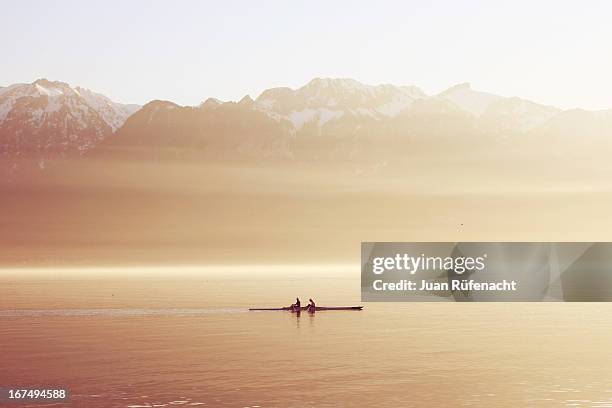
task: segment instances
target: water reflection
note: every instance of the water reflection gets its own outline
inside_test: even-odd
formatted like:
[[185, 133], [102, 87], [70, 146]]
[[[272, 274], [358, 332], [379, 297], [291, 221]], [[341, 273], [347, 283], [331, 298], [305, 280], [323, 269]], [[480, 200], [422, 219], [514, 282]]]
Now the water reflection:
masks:
[[[612, 378], [611, 352], [612, 332], [609, 328], [612, 304], [545, 304], [369, 303], [364, 312], [322, 311], [314, 313], [281, 311], [249, 312], [248, 308], [282, 303], [282, 294], [295, 292], [296, 279], [268, 279], [263, 291], [260, 277], [251, 279], [185, 280], [152, 280], [92, 281], [0, 282], [0, 305], [0, 384], [20, 385], [49, 383], [70, 386], [72, 406], [102, 407], [117, 406], [156, 406], [311, 407], [360, 406], [394, 407], [447, 406], [502, 407], [531, 406], [610, 406], [612, 393], [607, 379]], [[359, 282], [358, 278], [338, 277], [300, 278], [299, 286], [316, 295], [321, 304], [355, 304], [359, 302]]]

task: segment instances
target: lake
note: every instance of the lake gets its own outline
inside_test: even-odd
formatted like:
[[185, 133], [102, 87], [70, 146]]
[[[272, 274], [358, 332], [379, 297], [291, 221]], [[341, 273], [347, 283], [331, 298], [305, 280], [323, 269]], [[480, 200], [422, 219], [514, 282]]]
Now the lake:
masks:
[[[360, 303], [359, 266], [325, 266], [297, 267], [277, 265], [273, 266], [241, 267], [6, 270], [0, 274], [0, 386], [52, 386], [69, 388], [70, 402], [23, 405], [19, 406], [136, 407], [202, 406], [207, 407], [403, 407], [467, 406], [480, 407], [612, 407], [612, 303]], [[276, 307], [289, 305], [299, 295], [304, 305], [312, 296], [319, 306], [365, 305], [364, 311], [330, 311], [296, 315], [288, 312], [248, 312], [248, 307]]]

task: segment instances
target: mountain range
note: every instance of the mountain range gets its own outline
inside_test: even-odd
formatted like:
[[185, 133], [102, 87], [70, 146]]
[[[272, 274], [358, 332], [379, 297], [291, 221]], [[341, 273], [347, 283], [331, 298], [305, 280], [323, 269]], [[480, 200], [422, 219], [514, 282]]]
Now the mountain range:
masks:
[[74, 87], [62, 82], [52, 82], [45, 79], [39, 79], [30, 84], [16, 84], [6, 87], [0, 88], [0, 157], [14, 158], [23, 156], [52, 157], [69, 153], [83, 153], [93, 148], [123, 125], [126, 119], [141, 106], [119, 104], [102, 95], [80, 87]]
[[440, 142], [442, 148], [455, 148], [459, 145], [507, 144], [527, 138], [548, 143], [555, 139], [570, 137], [577, 139], [609, 137], [612, 133], [612, 111], [563, 110], [515, 97], [504, 97], [474, 90], [467, 83], [454, 86], [437, 95], [428, 95], [415, 86], [367, 85], [351, 79], [316, 78], [298, 89], [283, 87], [265, 90], [254, 100], [247, 96], [237, 102], [224, 102], [211, 97], [198, 106], [182, 106], [166, 101], [153, 101], [143, 106], [119, 104], [100, 94], [64, 83], [40, 79], [30, 84], [16, 84], [0, 89], [0, 156], [9, 160], [22, 157], [42, 159], [68, 155], [131, 154], [183, 156], [192, 154], [218, 158], [247, 158], [361, 159], [398, 154], [417, 147]]
[[607, 223], [611, 199], [612, 111], [563, 110], [514, 97], [509, 98], [475, 90], [464, 83], [432, 96], [413, 86], [365, 85], [351, 79], [315, 79], [299, 89], [270, 88], [254, 99], [247, 96], [236, 102], [210, 98], [196, 106], [183, 106], [167, 101], [154, 100], [141, 107], [118, 104], [101, 95], [63, 83], [43, 80], [0, 88], [0, 240], [0, 265], [58, 265], [235, 263], [352, 262], [359, 257], [360, 241], [499, 241], [528, 241], [609, 241]]

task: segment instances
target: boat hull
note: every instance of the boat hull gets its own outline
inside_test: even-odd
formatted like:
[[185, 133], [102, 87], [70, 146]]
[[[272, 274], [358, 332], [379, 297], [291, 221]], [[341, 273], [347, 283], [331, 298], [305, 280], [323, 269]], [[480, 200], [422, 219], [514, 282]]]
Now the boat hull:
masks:
[[[338, 307], [320, 307], [316, 306], [315, 311], [323, 311], [344, 310], [362, 310], [363, 306]], [[250, 308], [249, 311], [295, 311], [290, 307], [283, 307], [281, 308]], [[301, 307], [299, 311], [307, 311], [307, 307]]]

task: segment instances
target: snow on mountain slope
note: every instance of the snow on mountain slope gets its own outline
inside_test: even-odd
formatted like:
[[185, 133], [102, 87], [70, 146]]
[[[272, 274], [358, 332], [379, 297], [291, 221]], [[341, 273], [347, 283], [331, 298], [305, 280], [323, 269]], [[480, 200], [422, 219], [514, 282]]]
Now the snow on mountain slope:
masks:
[[226, 102], [211, 98], [197, 106], [181, 106], [165, 101], [150, 102], [129, 118], [119, 131], [97, 144], [99, 154], [124, 155], [141, 154], [145, 157], [186, 157], [267, 159], [272, 157], [317, 160], [325, 158], [335, 160], [363, 158], [373, 160], [410, 150], [414, 146], [454, 146], [456, 142], [502, 149], [518, 140], [541, 140], [541, 135], [556, 135], [560, 127], [572, 128], [570, 134], [586, 134], [571, 123], [590, 122], [590, 134], [609, 134], [606, 115], [566, 115], [558, 109], [514, 97], [509, 98], [472, 90], [468, 84], [457, 85], [438, 95], [428, 96], [418, 88], [387, 85], [370, 86], [350, 79], [315, 79], [300, 88], [274, 88], [264, 91], [255, 101], [247, 96], [238, 101]]
[[338, 119], [347, 115], [375, 118], [375, 119], [393, 116], [409, 108], [413, 102], [426, 96], [418, 87], [405, 86], [381, 85], [376, 86], [366, 85], [351, 79], [317, 78], [297, 90], [286, 88], [273, 88], [265, 91], [257, 98], [255, 108], [267, 113], [272, 117], [280, 120], [284, 119], [290, 121], [297, 131], [307, 123], [317, 121], [320, 126], [334, 119]]
[[470, 83], [464, 83], [452, 87], [438, 95], [436, 97], [450, 102], [480, 119], [486, 125], [502, 131], [512, 130], [529, 131], [545, 123], [550, 120], [562, 110], [553, 107], [539, 104], [516, 97], [503, 97], [489, 93], [472, 90]]
[[76, 87], [75, 90], [80, 96], [84, 98], [88, 105], [98, 112], [109, 126], [115, 131], [123, 124], [128, 117], [140, 108], [140, 105], [130, 104], [120, 104], [114, 102], [104, 95], [96, 93], [84, 88]]
[[48, 113], [55, 112], [60, 109], [62, 103], [72, 99], [87, 105], [96, 112], [101, 115], [104, 120], [114, 131], [124, 123], [127, 118], [139, 108], [139, 105], [122, 104], [114, 102], [105, 96], [80, 87], [72, 87], [65, 83], [56, 81], [52, 82], [45, 79], [40, 79], [30, 84], [15, 84], [8, 87], [0, 88], [0, 123], [4, 120], [13, 107], [20, 98], [29, 97], [34, 98], [47, 97], [48, 101], [43, 110]]
[[473, 90], [468, 83], [456, 85], [437, 95], [429, 96], [415, 86], [376, 85], [366, 85], [351, 79], [317, 78], [297, 90], [286, 88], [274, 88], [264, 91], [256, 100], [255, 109], [263, 111], [276, 120], [288, 120], [293, 126], [294, 130], [299, 130], [309, 123], [314, 123], [320, 127], [331, 121], [348, 117], [362, 119], [385, 120], [413, 110], [415, 101], [443, 101], [481, 120], [485, 125], [494, 124], [498, 121], [501, 127], [524, 131], [529, 130], [544, 123], [558, 113], [558, 109], [517, 98], [510, 98]]
[[40, 79], [30, 84], [16, 84], [0, 89], [0, 154], [16, 156], [28, 155], [43, 156], [56, 153], [83, 152], [90, 149], [118, 128], [138, 107], [134, 105], [124, 105], [115, 103], [106, 97], [82, 88], [74, 88], [65, 83]]
[[536, 128], [546, 123], [562, 111], [557, 108], [539, 104], [516, 97], [512, 98], [502, 98], [492, 102], [481, 116], [481, 119], [489, 124], [498, 128], [511, 129], [517, 129], [521, 131], [528, 131]]

